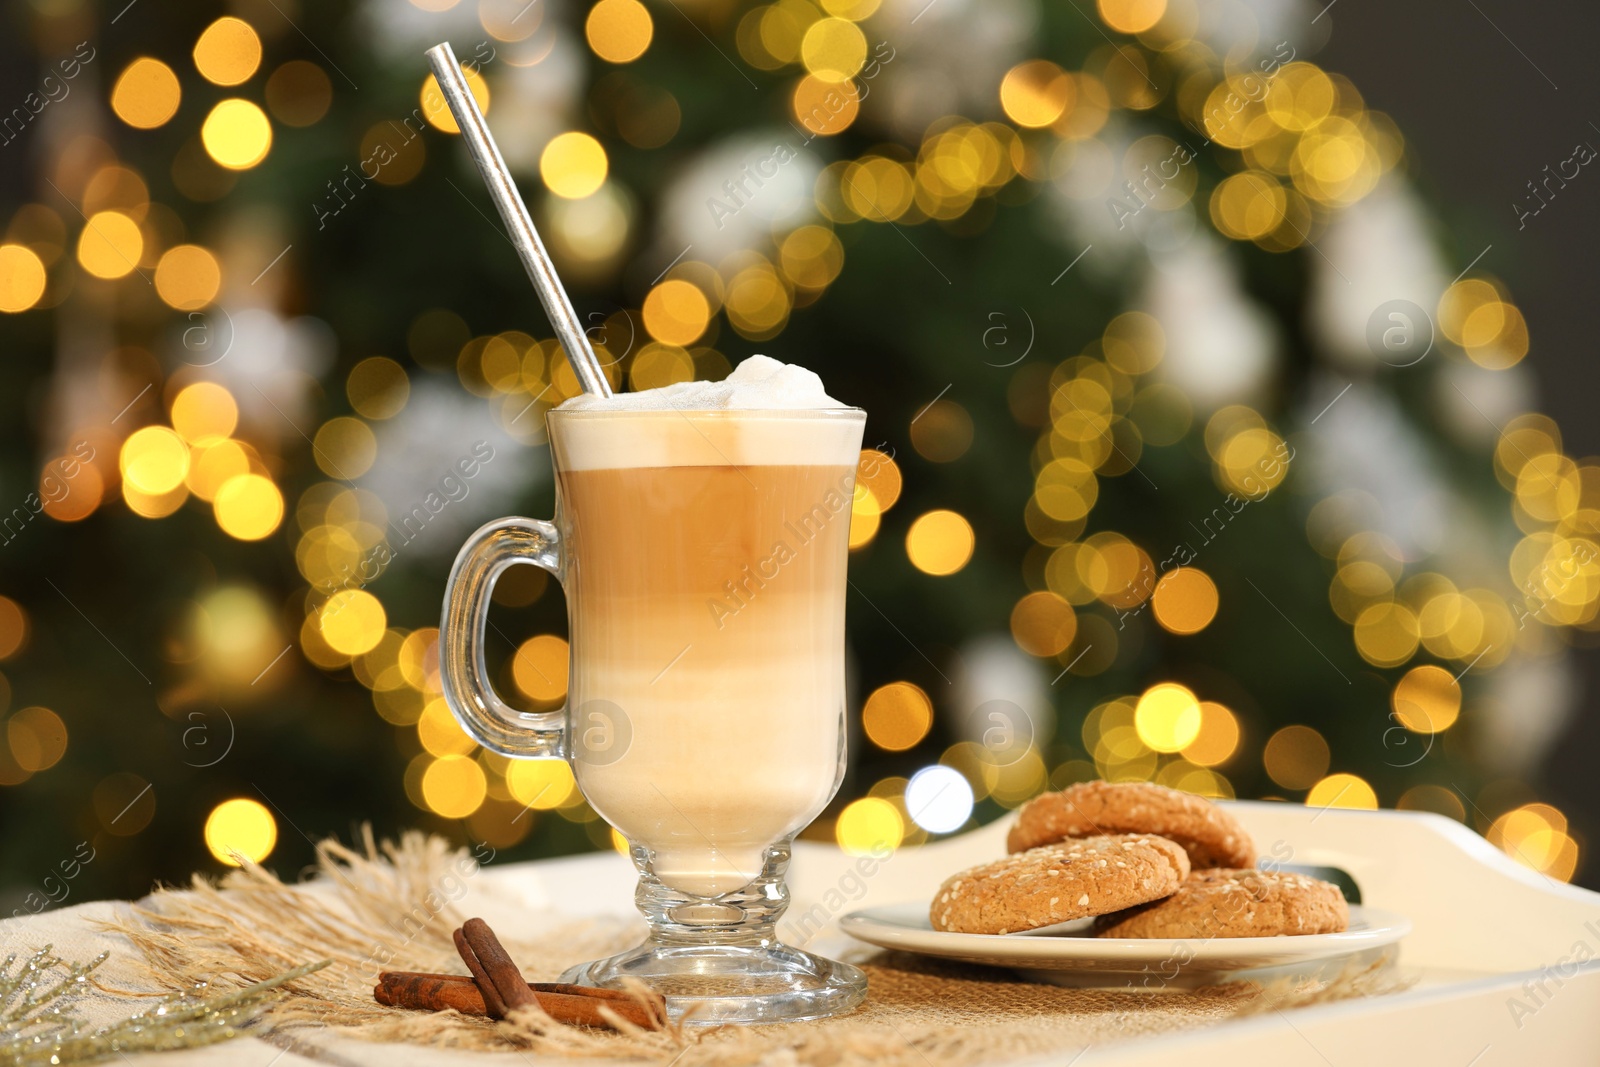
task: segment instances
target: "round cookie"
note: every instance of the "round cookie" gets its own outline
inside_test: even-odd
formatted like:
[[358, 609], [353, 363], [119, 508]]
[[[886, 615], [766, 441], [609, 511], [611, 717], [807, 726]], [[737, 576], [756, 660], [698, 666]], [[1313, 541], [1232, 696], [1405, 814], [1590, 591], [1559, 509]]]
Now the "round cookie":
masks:
[[1339, 889], [1331, 883], [1295, 873], [1214, 868], [1193, 871], [1174, 895], [1162, 900], [1101, 917], [1096, 924], [1097, 936], [1113, 938], [1166, 938], [1199, 939], [1336, 933], [1348, 928], [1349, 909]]
[[1157, 834], [1183, 845], [1193, 868], [1250, 868], [1256, 863], [1256, 849], [1246, 830], [1229, 814], [1201, 797], [1149, 783], [1092, 781], [1073, 785], [1060, 792], [1043, 794], [1024, 805], [1007, 838], [1008, 851], [1015, 853], [1068, 838], [1104, 834], [1133, 833]]
[[1191, 868], [1182, 847], [1154, 835], [1103, 835], [1063, 841], [1022, 852], [962, 872], [944, 881], [930, 907], [930, 921], [935, 930], [966, 933], [1004, 934], [1117, 911], [1170, 896], [1182, 883]]

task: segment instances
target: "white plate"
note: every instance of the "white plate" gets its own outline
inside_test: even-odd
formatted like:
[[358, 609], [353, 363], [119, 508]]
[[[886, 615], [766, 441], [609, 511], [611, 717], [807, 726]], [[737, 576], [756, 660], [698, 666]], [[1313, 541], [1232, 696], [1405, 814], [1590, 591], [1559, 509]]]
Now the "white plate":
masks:
[[843, 932], [873, 945], [973, 963], [1055, 973], [1040, 976], [1056, 982], [1145, 986], [1151, 988], [1176, 988], [1216, 982], [1226, 977], [1269, 969], [1283, 973], [1310, 973], [1331, 960], [1342, 966], [1357, 954], [1380, 956], [1412, 930], [1410, 920], [1394, 913], [1352, 904], [1348, 929], [1342, 933], [1269, 937], [1193, 939], [1112, 939], [1065, 933], [1053, 935], [993, 935], [940, 932], [931, 929], [926, 901], [866, 908], [846, 915], [840, 922]]

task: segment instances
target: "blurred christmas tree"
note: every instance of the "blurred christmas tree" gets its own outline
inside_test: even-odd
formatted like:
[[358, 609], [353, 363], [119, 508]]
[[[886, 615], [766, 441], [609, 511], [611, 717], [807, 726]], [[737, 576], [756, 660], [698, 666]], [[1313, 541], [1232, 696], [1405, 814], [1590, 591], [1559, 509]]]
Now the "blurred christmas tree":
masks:
[[[811, 367], [871, 416], [852, 528], [853, 770], [812, 836], [912, 842], [993, 817], [1043, 788], [1097, 775], [1154, 780], [1200, 793], [1431, 809], [1471, 823], [1531, 867], [1573, 878], [1578, 834], [1526, 784], [1571, 705], [1566, 635], [1598, 625], [1597, 470], [1563, 456], [1558, 428], [1530, 410], [1527, 327], [1501, 284], [1474, 267], [1475, 244], [1443, 248], [1411, 189], [1400, 133], [1347, 82], [1310, 62], [1321, 26], [1291, 2], [1247, 8], [1214, 0], [1100, 0], [1098, 10], [1014, 0], [780, 0], [772, 4], [433, 0], [168, 6], [52, 0], [7, 13], [0, 302], [10, 357], [1, 363], [0, 814], [7, 909], [140, 890], [241, 851], [286, 868], [309, 858], [308, 838], [371, 820], [381, 833], [418, 823], [519, 856], [612, 844], [559, 763], [509, 763], [476, 750], [438, 699], [434, 644], [442, 579], [465, 532], [491, 516], [551, 510], [542, 415], [578, 388], [425, 73], [422, 49], [447, 38], [461, 56], [614, 379], [635, 389], [715, 376], [758, 349]], [[564, 609], [541, 575], [522, 567], [501, 582], [494, 616], [501, 689], [530, 709], [558, 707], [565, 692]]]

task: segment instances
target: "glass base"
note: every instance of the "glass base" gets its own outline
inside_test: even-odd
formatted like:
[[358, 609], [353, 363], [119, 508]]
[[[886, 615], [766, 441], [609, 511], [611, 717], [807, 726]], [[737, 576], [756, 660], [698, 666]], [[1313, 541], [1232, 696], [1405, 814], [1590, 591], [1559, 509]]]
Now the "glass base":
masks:
[[685, 944], [663, 944], [650, 940], [634, 949], [609, 958], [574, 967], [561, 976], [561, 982], [624, 989], [624, 978], [638, 979], [666, 998], [669, 1018], [692, 1025], [785, 1022], [811, 1020], [846, 1012], [860, 1004], [866, 994], [867, 976], [858, 968], [778, 943], [762, 946]]
[[573, 967], [561, 976], [561, 982], [622, 989], [630, 978], [638, 980], [666, 998], [669, 1018], [691, 1025], [806, 1021], [847, 1012], [859, 1005], [866, 995], [867, 979], [861, 969], [781, 943], [777, 934], [778, 921], [789, 902], [783, 876], [789, 860], [789, 844], [786, 840], [764, 850], [759, 874], [744, 888], [712, 898], [698, 897], [667, 886], [654, 874], [651, 850], [635, 844], [630, 852], [641, 875], [635, 902], [651, 926], [651, 933], [644, 943], [619, 955]]

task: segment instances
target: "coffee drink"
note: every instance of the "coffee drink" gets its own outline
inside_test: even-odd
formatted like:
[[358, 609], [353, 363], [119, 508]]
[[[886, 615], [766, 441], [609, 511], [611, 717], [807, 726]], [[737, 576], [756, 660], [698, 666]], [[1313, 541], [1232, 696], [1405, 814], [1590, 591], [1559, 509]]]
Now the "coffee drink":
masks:
[[[776, 927], [789, 901], [784, 879], [792, 836], [823, 811], [842, 783], [845, 761], [844, 628], [849, 532], [865, 413], [829, 398], [815, 373], [753, 355], [721, 383], [689, 382], [637, 393], [572, 398], [547, 416], [557, 490], [555, 522], [507, 516], [480, 527], [461, 548], [447, 585], [440, 637], [442, 689], [459, 722], [486, 749], [514, 758], [567, 758], [585, 798], [627, 841], [640, 876], [634, 899], [650, 931], [633, 949], [569, 968], [560, 981], [622, 989], [641, 981], [668, 996], [668, 1011], [697, 1023], [796, 1021], [849, 1012], [865, 998], [867, 980], [861, 969], [782, 943]], [[528, 713], [507, 705], [490, 684], [485, 646], [490, 595], [499, 574], [516, 563], [537, 566], [556, 576], [566, 594], [571, 650], [567, 708]]]
[[569, 685], [572, 761], [579, 786], [595, 810], [634, 844], [653, 851], [652, 871], [665, 885], [696, 897], [714, 897], [746, 886], [760, 872], [764, 850], [809, 823], [836, 793], [844, 767], [844, 605], [849, 526], [862, 423], [856, 413], [725, 411], [558, 411], [550, 420], [561, 504], [557, 520], [569, 558], [564, 579], [575, 655]]

